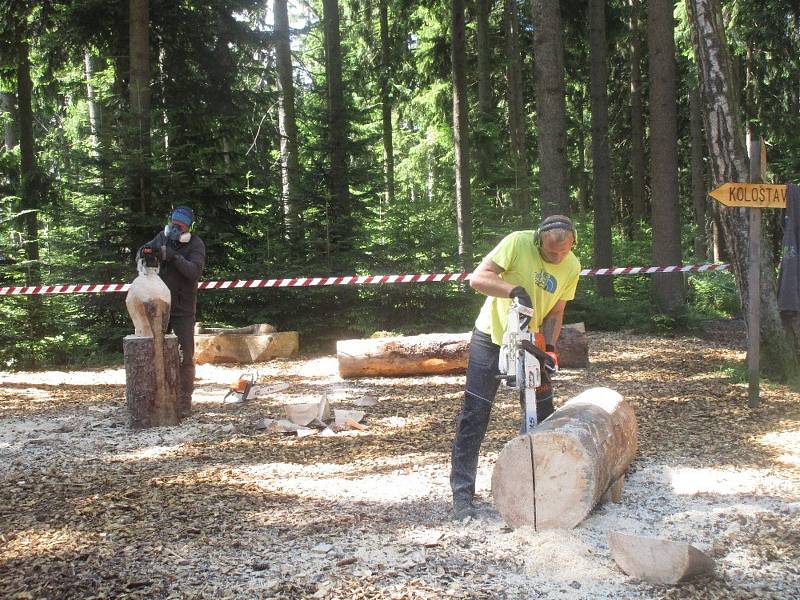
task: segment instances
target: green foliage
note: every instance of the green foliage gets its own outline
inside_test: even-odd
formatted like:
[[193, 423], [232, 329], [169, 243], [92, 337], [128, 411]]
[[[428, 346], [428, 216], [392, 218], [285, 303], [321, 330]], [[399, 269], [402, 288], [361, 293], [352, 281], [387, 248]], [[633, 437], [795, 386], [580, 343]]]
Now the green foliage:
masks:
[[[142, 152], [135, 143], [139, 135], [130, 113], [127, 4], [87, 0], [38, 3], [1, 2], [8, 16], [0, 26], [0, 91], [14, 92], [16, 69], [11, 58], [23, 38], [31, 44], [35, 153], [46, 184], [38, 216], [41, 273], [45, 283], [129, 282], [135, 274], [131, 252], [162, 228], [171, 205], [191, 203], [198, 217], [197, 234], [207, 243], [208, 259], [204, 279], [219, 279], [454, 271], [459, 268], [455, 207], [449, 3], [389, 0], [390, 83], [395, 167], [395, 201], [390, 205], [384, 197], [378, 2], [340, 2], [349, 185], [353, 208], [345, 213], [331, 202], [325, 51], [321, 0], [295, 5], [291, 16], [300, 168], [302, 247], [296, 251], [286, 243], [277, 110], [279, 98], [268, 3], [254, 0], [210, 0], [204, 3], [151, 2], [151, 153]], [[387, 332], [467, 331], [484, 297], [462, 286], [435, 284], [210, 291], [199, 294], [199, 320], [233, 327], [259, 321], [301, 331], [304, 350], [331, 350], [334, 339]], [[476, 262], [511, 230], [533, 228], [540, 217], [531, 20], [529, 6], [518, 5], [526, 136], [533, 203], [528, 215], [514, 215], [509, 199], [514, 183], [509, 152], [502, 3], [492, 3], [488, 32], [494, 111], [478, 116], [474, 13], [468, 16], [467, 46], [472, 166], [472, 225]], [[800, 171], [797, 130], [798, 36], [786, 2], [728, 1], [728, 34], [746, 92], [746, 118], [771, 142], [770, 168], [778, 180], [793, 180]], [[122, 337], [131, 330], [121, 294], [34, 298], [0, 298], [0, 364], [4, 369], [82, 361], [118, 360]], [[648, 276], [615, 277], [615, 299], [598, 298], [590, 277], [581, 279], [576, 300], [568, 305], [567, 321], [583, 320], [592, 329], [632, 329], [663, 334], [700, 325], [703, 319], [738, 315], [740, 302], [729, 272], [687, 275], [689, 305], [685, 314], [668, 317], [655, 312]], [[579, 243], [575, 250], [585, 268], [592, 266], [591, 139], [588, 86], [589, 62], [584, 0], [564, 2], [570, 197], [589, 202], [577, 220]], [[609, 53], [610, 144], [612, 157], [613, 253], [615, 266], [650, 265], [652, 233], [647, 223], [630, 224], [630, 141], [628, 52]], [[30, 275], [21, 207], [20, 150], [0, 150], [0, 285], [23, 285]], [[677, 4], [680, 87], [679, 122], [684, 261], [692, 261], [693, 218], [690, 201], [687, 86], [696, 85], [684, 12]], [[625, 48], [630, 41], [625, 2], [607, 6], [609, 46]], [[134, 164], [145, 162], [153, 195], [145, 212], [133, 193]], [[87, 49], [95, 61], [90, 83], [101, 115], [101, 130], [92, 136], [84, 59]], [[330, 236], [339, 219], [349, 220], [353, 231], [345, 241]], [[750, 80], [744, 77], [748, 47], [758, 52]], [[11, 114], [0, 111], [0, 128], [13, 123]], [[647, 99], [647, 69], [643, 63], [643, 87]]]

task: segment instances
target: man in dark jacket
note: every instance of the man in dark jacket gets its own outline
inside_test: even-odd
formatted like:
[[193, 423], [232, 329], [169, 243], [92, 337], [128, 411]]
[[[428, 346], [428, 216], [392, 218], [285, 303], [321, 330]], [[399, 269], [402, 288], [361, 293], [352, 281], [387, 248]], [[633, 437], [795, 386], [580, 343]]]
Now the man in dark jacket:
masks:
[[205, 265], [206, 253], [204, 242], [192, 231], [194, 221], [193, 210], [187, 206], [178, 206], [172, 211], [169, 224], [146, 245], [154, 249], [161, 258], [160, 276], [171, 292], [171, 304], [168, 330], [177, 336], [181, 354], [179, 406], [181, 417], [189, 416], [191, 409], [191, 400], [194, 384], [195, 369], [194, 362], [194, 328], [196, 312], [197, 284]]

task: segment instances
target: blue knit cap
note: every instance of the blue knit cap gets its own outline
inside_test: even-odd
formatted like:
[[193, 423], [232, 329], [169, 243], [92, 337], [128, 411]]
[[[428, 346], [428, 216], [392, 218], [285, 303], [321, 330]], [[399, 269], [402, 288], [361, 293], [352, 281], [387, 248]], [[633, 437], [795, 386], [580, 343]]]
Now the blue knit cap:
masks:
[[188, 227], [191, 227], [194, 219], [193, 212], [191, 208], [187, 206], [179, 206], [174, 208], [171, 216], [171, 220], [180, 222], [184, 224]]

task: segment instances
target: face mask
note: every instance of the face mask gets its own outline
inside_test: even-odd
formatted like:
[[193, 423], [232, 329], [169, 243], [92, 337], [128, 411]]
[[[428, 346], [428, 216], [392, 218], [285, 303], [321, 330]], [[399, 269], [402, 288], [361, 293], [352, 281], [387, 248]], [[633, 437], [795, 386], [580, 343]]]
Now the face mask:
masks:
[[183, 232], [178, 225], [174, 224], [167, 224], [164, 229], [164, 234], [167, 239], [172, 242], [187, 243], [191, 240], [191, 232]]

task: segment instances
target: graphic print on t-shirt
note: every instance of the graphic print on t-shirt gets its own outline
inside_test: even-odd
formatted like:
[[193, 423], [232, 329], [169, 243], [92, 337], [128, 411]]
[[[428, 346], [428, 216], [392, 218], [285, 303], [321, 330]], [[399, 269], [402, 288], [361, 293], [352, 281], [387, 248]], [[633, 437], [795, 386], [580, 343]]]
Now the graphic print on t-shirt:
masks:
[[537, 286], [549, 293], [554, 293], [558, 285], [556, 278], [551, 274], [544, 271], [539, 271], [534, 274], [534, 281]]

